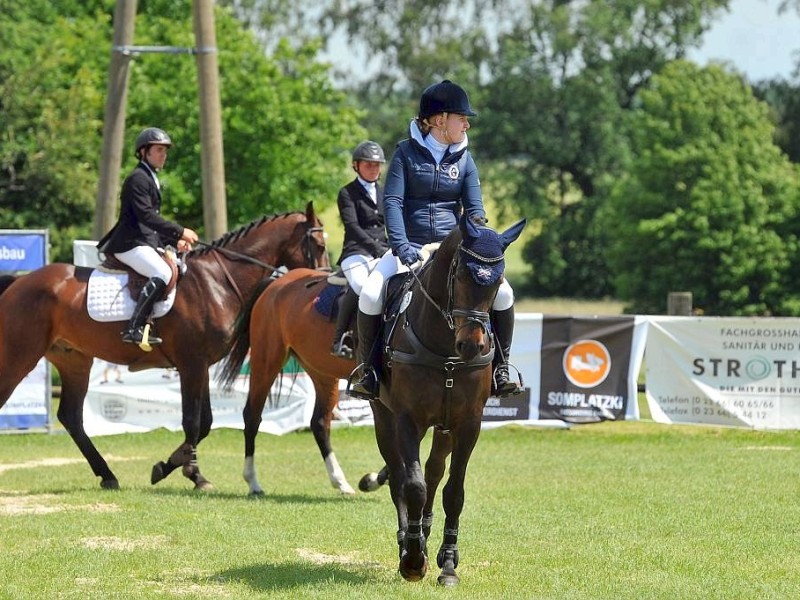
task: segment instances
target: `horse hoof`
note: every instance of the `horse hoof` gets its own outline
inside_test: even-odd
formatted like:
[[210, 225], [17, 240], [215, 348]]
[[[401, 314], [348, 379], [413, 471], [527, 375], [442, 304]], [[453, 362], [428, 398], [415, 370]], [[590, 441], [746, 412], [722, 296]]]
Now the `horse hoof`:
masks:
[[409, 559], [409, 555], [407, 553], [403, 555], [400, 561], [399, 571], [402, 577], [407, 581], [414, 582], [422, 580], [426, 575], [428, 567], [428, 559], [425, 554], [421, 554], [422, 560], [421, 565], [415, 564]]
[[344, 485], [338, 486], [337, 487], [338, 490], [341, 495], [351, 496], [356, 494], [355, 490], [348, 484], [346, 482]]
[[207, 480], [203, 480], [196, 483], [194, 489], [203, 492], [213, 490], [214, 488], [213, 484]]
[[251, 498], [261, 498], [265, 497], [265, 493], [264, 491], [259, 489], [260, 490], [251, 490], [248, 495]]
[[164, 470], [166, 464], [162, 461], [160, 461], [154, 465], [151, 472], [151, 485], [155, 485], [166, 477]]
[[444, 587], [455, 587], [460, 581], [460, 580], [456, 573], [451, 571], [446, 573], [443, 570], [442, 573], [438, 576], [437, 581], [438, 584]]
[[378, 490], [380, 488], [380, 484], [378, 482], [378, 477], [377, 473], [368, 473], [361, 478], [358, 485], [360, 491], [365, 492], [370, 492]]
[[99, 486], [103, 489], [114, 490], [119, 490], [120, 488], [119, 483], [117, 479], [109, 479], [107, 480], [102, 480]]

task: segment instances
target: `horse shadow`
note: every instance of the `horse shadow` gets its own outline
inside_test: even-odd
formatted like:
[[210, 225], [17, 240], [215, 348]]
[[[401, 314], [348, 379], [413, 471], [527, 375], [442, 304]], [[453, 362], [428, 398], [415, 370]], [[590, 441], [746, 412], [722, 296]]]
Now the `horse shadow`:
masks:
[[254, 593], [264, 593], [302, 588], [333, 581], [355, 585], [373, 582], [374, 577], [358, 571], [365, 569], [376, 569], [379, 565], [372, 563], [346, 565], [333, 563], [313, 564], [302, 560], [291, 564], [280, 564], [262, 563], [224, 570], [203, 579], [207, 581], [217, 582], [221, 579], [241, 582], [250, 587]]

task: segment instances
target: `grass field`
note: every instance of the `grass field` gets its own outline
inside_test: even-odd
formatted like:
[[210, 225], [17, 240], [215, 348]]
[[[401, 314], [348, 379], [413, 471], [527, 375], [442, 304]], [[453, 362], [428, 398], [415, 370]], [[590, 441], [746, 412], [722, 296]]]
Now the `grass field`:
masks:
[[[217, 485], [212, 493], [196, 493], [178, 472], [154, 488], [149, 483], [150, 466], [179, 443], [180, 434], [163, 431], [95, 438], [124, 487], [119, 491], [102, 491], [67, 435], [28, 434], [0, 436], [1, 598], [412, 598], [569, 598], [573, 599], [710, 598], [795, 598], [800, 588], [798, 465], [800, 441], [796, 432], [763, 432], [705, 427], [663, 426], [646, 421], [575, 426], [568, 430], [505, 428], [483, 432], [470, 465], [460, 539], [460, 586], [455, 590], [437, 589], [435, 563], [422, 583], [405, 583], [397, 573], [394, 510], [387, 491], [341, 497], [330, 488], [310, 432], [259, 437], [258, 468], [267, 497], [249, 500], [241, 476], [242, 433], [216, 429], [200, 447], [202, 471]], [[371, 428], [335, 429], [334, 446], [351, 483], [380, 464]], [[442, 514], [438, 511], [430, 544], [434, 555], [441, 540]]]

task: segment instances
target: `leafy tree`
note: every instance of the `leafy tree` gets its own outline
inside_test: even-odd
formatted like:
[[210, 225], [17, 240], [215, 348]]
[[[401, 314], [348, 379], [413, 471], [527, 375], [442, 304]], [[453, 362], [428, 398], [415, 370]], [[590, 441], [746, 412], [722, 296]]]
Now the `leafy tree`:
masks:
[[[6, 227], [51, 228], [53, 260], [71, 260], [71, 239], [90, 235], [96, 198], [97, 170], [102, 140], [102, 123], [110, 50], [114, 2], [64, 2], [64, 10], [39, 0], [7, 0], [11, 10], [0, 13], [0, 120], [0, 219]], [[303, 208], [310, 199], [322, 208], [335, 202], [337, 189], [347, 177], [348, 151], [365, 136], [358, 122], [359, 112], [330, 82], [327, 68], [314, 60], [318, 48], [313, 45], [290, 49], [285, 43], [277, 44], [273, 56], [267, 56], [262, 45], [229, 11], [217, 9], [216, 20], [221, 85], [229, 223], [232, 228], [262, 214]], [[127, 116], [126, 151], [142, 127], [156, 125], [167, 129], [177, 143], [164, 172], [166, 215], [202, 231], [202, 216], [197, 76], [194, 60], [182, 55], [146, 54], [133, 60]], [[194, 46], [191, 4], [188, 0], [140, 0], [135, 32], [136, 45]], [[130, 150], [122, 167], [125, 176], [136, 162]]]
[[798, 191], [797, 172], [772, 142], [773, 130], [766, 105], [754, 99], [752, 92], [741, 78], [715, 66], [702, 69], [685, 61], [675, 61], [654, 77], [651, 86], [639, 93], [640, 105], [630, 116], [633, 158], [629, 170], [615, 185], [601, 218], [610, 240], [607, 250], [608, 261], [614, 270], [617, 297], [630, 303], [627, 310], [640, 313], [663, 313], [665, 300], [670, 290], [690, 290], [695, 305], [708, 315], [765, 315], [798, 314], [786, 299], [798, 234], [795, 202]]
[[775, 143], [783, 150], [794, 163], [800, 163], [800, 85], [781, 79], [775, 79], [754, 84], [754, 94], [760, 99], [768, 103], [773, 111], [773, 119], [776, 125]]

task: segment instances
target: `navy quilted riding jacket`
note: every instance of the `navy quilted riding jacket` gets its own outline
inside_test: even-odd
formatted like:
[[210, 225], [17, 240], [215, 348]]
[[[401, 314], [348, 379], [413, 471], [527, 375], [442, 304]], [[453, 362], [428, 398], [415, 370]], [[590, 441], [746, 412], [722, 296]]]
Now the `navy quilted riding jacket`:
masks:
[[477, 167], [468, 150], [466, 140], [458, 145], [451, 145], [438, 165], [423, 141], [418, 127], [412, 122], [410, 130], [410, 138], [399, 142], [388, 168], [384, 193], [385, 220], [390, 246], [395, 253], [406, 242], [418, 247], [443, 240], [457, 224], [463, 209], [470, 216], [485, 216]]

